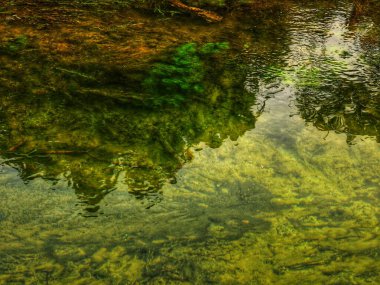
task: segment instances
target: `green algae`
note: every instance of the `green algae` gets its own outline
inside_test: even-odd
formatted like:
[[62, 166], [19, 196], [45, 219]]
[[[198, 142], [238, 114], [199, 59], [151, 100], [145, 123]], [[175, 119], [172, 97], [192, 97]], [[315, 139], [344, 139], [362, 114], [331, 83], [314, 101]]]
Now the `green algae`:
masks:
[[0, 50], [5, 53], [10, 53], [8, 54], [14, 55], [18, 53], [26, 48], [28, 44], [28, 37], [24, 35], [20, 35], [16, 37], [11, 39], [10, 39], [0, 47]]
[[210, 59], [208, 59], [208, 65], [200, 56], [209, 56], [219, 53], [223, 50], [228, 48], [228, 43], [207, 43], [197, 49], [196, 43], [188, 43], [178, 47], [170, 58], [169, 63], [158, 63], [153, 66], [148, 75], [144, 80], [142, 84], [145, 91], [152, 95], [152, 105], [159, 106], [167, 104], [172, 105], [180, 105], [184, 100], [189, 100], [194, 96], [200, 96], [206, 91], [203, 83], [205, 80], [205, 74], [211, 73], [210, 66]]
[[[121, 194], [109, 194], [107, 203], [114, 205], [106, 211], [107, 215], [96, 220], [79, 220], [75, 217], [67, 218], [68, 208], [63, 208], [53, 217], [49, 218], [52, 209], [58, 204], [70, 208], [72, 197], [64, 204], [60, 193], [55, 194], [46, 209], [43, 203], [37, 211], [40, 216], [36, 221], [29, 213], [10, 212], [2, 233], [10, 241], [1, 252], [18, 256], [16, 252], [33, 246], [47, 252], [54, 252], [53, 258], [42, 259], [35, 256], [22, 271], [39, 273], [33, 277], [21, 277], [29, 282], [41, 282], [45, 276], [39, 270], [52, 272], [49, 281], [53, 284], [62, 284], [76, 280], [90, 284], [98, 279], [107, 284], [133, 282], [140, 284], [157, 284], [161, 282], [177, 284], [195, 283], [248, 284], [253, 281], [262, 284], [272, 283], [287, 284], [297, 282], [324, 284], [349, 283], [365, 284], [378, 282], [377, 268], [378, 264], [378, 198], [374, 197], [376, 189], [364, 186], [363, 181], [373, 179], [379, 165], [371, 163], [380, 160], [377, 143], [357, 145], [355, 149], [346, 145], [344, 138], [339, 135], [332, 136], [322, 146], [326, 153], [316, 156], [311, 155], [316, 147], [320, 148], [319, 133], [314, 129], [308, 128], [299, 134], [296, 157], [289, 146], [268, 141], [262, 134], [251, 133], [238, 140], [239, 146], [229, 140], [219, 149], [207, 148], [196, 156], [192, 163], [182, 169], [178, 176], [176, 185], [167, 185], [163, 190], [165, 199], [162, 203], [162, 210], [150, 213], [137, 211], [141, 206]], [[15, 200], [7, 199], [8, 203], [26, 202], [20, 188], [14, 192]], [[25, 198], [34, 204], [38, 196], [44, 198], [44, 187]], [[130, 214], [141, 221], [145, 220], [144, 230], [136, 223], [124, 224]], [[362, 160], [361, 167], [339, 168], [340, 164], [356, 164], [359, 156]], [[293, 120], [295, 131], [299, 131], [303, 121]], [[125, 218], [114, 219], [122, 208]], [[24, 226], [14, 226], [19, 219], [23, 220]], [[19, 255], [23, 264], [29, 257]], [[88, 228], [87, 233], [80, 230], [84, 225]], [[2, 278], [15, 278], [15, 273]], [[257, 203], [252, 205], [249, 194]], [[284, 171], [293, 175], [291, 180], [289, 175], [283, 175]], [[46, 223], [57, 224], [55, 229]], [[77, 222], [66, 223], [68, 218]], [[187, 224], [187, 229], [182, 228], [183, 223]], [[22, 242], [16, 242], [21, 236]], [[65, 270], [60, 266], [65, 263]]]
[[[68, 94], [38, 92], [28, 98], [21, 98], [23, 83], [12, 94], [9, 81], [1, 98], [0, 227], [0, 280], [0, 284], [312, 284], [379, 284], [379, 181], [380, 150], [376, 141], [378, 89], [373, 87], [378, 74], [367, 72], [377, 67], [369, 53], [352, 74], [356, 75], [358, 70], [364, 73], [361, 83], [343, 74], [350, 66], [348, 62], [322, 58], [323, 65], [302, 62], [297, 68], [290, 67], [299, 54], [286, 56], [287, 35], [282, 44], [268, 43], [267, 26], [262, 36], [259, 31], [237, 63], [224, 65], [212, 75], [216, 82], [205, 82], [205, 102], [191, 102], [180, 108], [169, 107], [160, 109], [136, 108], [105, 96], [85, 98], [74, 92], [82, 84], [93, 84], [94, 69], [60, 67], [57, 78], [74, 81]], [[311, 22], [316, 11], [296, 7]], [[29, 75], [12, 81], [27, 82], [33, 72], [26, 70]], [[319, 14], [335, 15], [323, 6]], [[348, 48], [354, 56], [360, 47]], [[108, 86], [103, 89], [112, 94], [116, 91]], [[249, 36], [238, 34], [245, 43]], [[334, 119], [343, 114], [345, 121]], [[342, 49], [330, 49], [340, 55]], [[353, 144], [346, 144], [351, 134]], [[330, 81], [336, 82], [337, 86], [329, 86]], [[87, 220], [84, 216], [98, 216]], [[346, 53], [343, 59], [351, 59]]]

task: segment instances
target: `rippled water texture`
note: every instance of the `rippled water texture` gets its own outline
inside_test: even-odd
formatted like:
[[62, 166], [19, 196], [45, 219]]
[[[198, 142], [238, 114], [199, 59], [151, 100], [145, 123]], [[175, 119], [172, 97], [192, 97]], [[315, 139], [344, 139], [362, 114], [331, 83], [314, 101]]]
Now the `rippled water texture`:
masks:
[[[84, 50], [75, 50], [80, 44], [72, 39], [72, 53], [49, 52], [47, 58], [35, 53], [46, 52], [36, 30], [30, 44], [19, 37], [9, 42], [14, 45], [2, 59], [0, 135], [1, 144], [0, 181], [0, 284], [380, 284], [380, 256], [379, 204], [380, 196], [380, 12], [348, 1], [292, 1], [282, 4], [228, 16], [221, 24], [207, 25], [195, 20], [159, 18], [163, 26], [159, 29], [152, 23], [157, 17], [133, 14], [126, 24], [141, 30], [137, 40], [141, 47], [133, 49], [121, 27], [122, 17], [115, 17], [115, 29], [101, 34], [104, 23], [99, 20], [97, 29], [81, 25], [94, 35]], [[203, 62], [206, 73], [203, 95], [176, 106], [146, 107], [137, 83], [152, 65], [172, 52], [172, 48], [193, 41], [200, 46], [208, 42], [229, 42], [230, 49]], [[26, 25], [14, 24], [9, 17], [6, 24], [0, 24], [0, 32], [9, 37], [4, 27], [26, 33]], [[133, 65], [126, 75], [122, 72], [128, 64]], [[70, 30], [70, 24], [62, 23], [62, 30]], [[75, 63], [79, 54], [83, 62]], [[122, 58], [126, 52], [131, 58]], [[68, 48], [61, 43], [60, 49]]]

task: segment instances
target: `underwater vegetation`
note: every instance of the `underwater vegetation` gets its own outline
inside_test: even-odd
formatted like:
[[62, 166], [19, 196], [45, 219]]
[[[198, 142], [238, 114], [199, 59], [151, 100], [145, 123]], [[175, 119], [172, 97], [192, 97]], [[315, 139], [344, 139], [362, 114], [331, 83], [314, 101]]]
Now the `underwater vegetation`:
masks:
[[176, 48], [174, 53], [170, 57], [168, 63], [157, 63], [150, 71], [143, 83], [144, 90], [153, 96], [152, 103], [157, 106], [166, 104], [173, 105], [179, 105], [182, 101], [193, 99], [205, 92], [205, 88], [203, 84], [206, 74], [211, 75], [212, 66], [210, 56], [217, 54], [229, 47], [228, 43], [207, 43], [200, 47], [195, 43], [188, 43]]
[[[201, 33], [193, 33], [194, 25], [182, 26], [175, 19], [166, 19], [158, 26], [151, 15], [145, 15], [129, 10], [125, 19], [124, 11], [115, 8], [110, 14], [104, 14], [95, 9], [66, 9], [57, 2], [49, 4], [49, 10], [44, 6], [18, 2], [13, 4], [8, 3], [5, 9], [22, 17], [22, 26], [17, 20], [4, 14], [5, 22], [0, 27], [3, 36], [0, 40], [2, 49], [10, 49], [0, 57], [0, 103], [1, 107], [0, 118], [0, 151], [4, 159], [0, 164], [11, 166], [19, 172], [21, 178], [27, 183], [35, 179], [45, 179], [55, 184], [62, 180], [77, 194], [80, 204], [90, 212], [96, 212], [99, 204], [106, 195], [114, 190], [118, 182], [123, 181], [138, 198], [151, 197], [154, 203], [160, 199], [158, 193], [163, 184], [173, 180], [174, 174], [194, 156], [191, 146], [203, 142], [213, 147], [219, 147], [227, 137], [235, 140], [254, 126], [256, 120], [249, 110], [255, 101], [255, 95], [245, 92], [243, 84], [246, 72], [243, 62], [234, 59], [234, 54], [228, 49], [227, 38], [222, 41], [215, 40], [222, 31], [197, 22], [197, 29], [209, 32], [211, 28], [216, 32], [206, 39]], [[32, 5], [34, 13], [22, 8], [26, 5]], [[181, 109], [172, 104], [181, 102]], [[170, 79], [175, 73], [176, 81]], [[234, 27], [227, 29], [232, 33]]]
[[[377, 6], [376, 1], [333, 1], [285, 1], [275, 9], [235, 11], [218, 24], [208, 25], [198, 18], [158, 15], [124, 8], [136, 1], [64, 1], [14, 1], [0, 10], [0, 54], [0, 284], [56, 285], [175, 284], [281, 284], [380, 284], [379, 212], [380, 184], [379, 116], [378, 27], [380, 10], [370, 11], [366, 3]], [[208, 8], [236, 1], [184, 1], [185, 3]], [[278, 1], [253, 1], [267, 7]], [[137, 1], [149, 6], [154, 1]]]
[[[297, 133], [297, 144], [283, 144], [269, 139], [261, 133], [250, 132], [236, 142], [226, 141], [219, 149], [206, 148], [177, 174], [177, 183], [164, 185], [162, 202], [149, 210], [120, 189], [109, 194], [105, 214], [93, 219], [85, 219], [72, 215], [75, 198], [62, 189], [53, 191], [46, 200], [46, 181], [35, 180], [26, 185], [0, 186], [0, 192], [4, 198], [0, 202], [3, 215], [1, 238], [9, 242], [0, 244], [0, 277], [0, 284], [7, 284], [13, 280], [40, 283], [48, 279], [50, 284], [78, 283], [83, 284], [129, 284], [206, 284], [249, 284], [254, 280], [259, 284], [292, 284], [302, 280], [311, 284], [331, 284], [350, 283], [365, 284], [378, 283], [379, 246], [378, 195], [379, 176], [377, 177], [379, 154], [376, 142], [349, 147], [341, 136], [334, 134], [321, 144], [319, 131], [312, 127], [302, 129], [303, 120], [291, 120], [294, 128], [287, 130], [290, 137]], [[26, 212], [16, 209], [20, 202], [27, 208]]]
[[[0, 143], [2, 154], [6, 159], [1, 164], [11, 165], [20, 172], [20, 176], [25, 182], [38, 178], [59, 181], [62, 174], [68, 186], [72, 187], [83, 205], [85, 211], [94, 216], [99, 209], [98, 205], [106, 195], [114, 190], [117, 182], [123, 180], [129, 187], [129, 192], [141, 198], [147, 197], [149, 207], [160, 200], [158, 193], [163, 184], [172, 179], [176, 172], [185, 163], [192, 160], [193, 154], [189, 149], [194, 145], [203, 142], [213, 147], [219, 147], [226, 138], [236, 139], [254, 126], [255, 118], [250, 112], [250, 108], [255, 101], [255, 95], [246, 93], [241, 83], [245, 76], [244, 69], [236, 68], [238, 64], [231, 61], [224, 63], [214, 57], [212, 66], [206, 67], [206, 60], [211, 61], [210, 57], [228, 48], [227, 43], [209, 43], [198, 45], [191, 43], [181, 46], [168, 55], [170, 64], [153, 65], [150, 71], [152, 82], [145, 81], [146, 91], [145, 97], [157, 103], [138, 108], [122, 101], [102, 96], [84, 96], [76, 93], [84, 84], [93, 84], [91, 79], [87, 79], [85, 74], [73, 71], [61, 78], [61, 85], [69, 91], [32, 92], [29, 96], [23, 96], [23, 92], [35, 87], [22, 86], [20, 90], [15, 89], [7, 95], [0, 98], [2, 130]], [[195, 96], [189, 92], [194, 89], [194, 84], [202, 88], [202, 93], [196, 93], [203, 98], [196, 102], [189, 102]], [[175, 96], [182, 96], [181, 101], [186, 99], [185, 109], [170, 105], [181, 102]], [[31, 85], [40, 83], [39, 79], [30, 81]], [[54, 77], [60, 74], [62, 68], [58, 68]], [[116, 80], [110, 88], [110, 92], [115, 89]], [[66, 85], [74, 84], [72, 80], [76, 80], [76, 86], [68, 87]], [[233, 76], [235, 81], [231, 82], [228, 76]], [[172, 79], [174, 69], [177, 77]], [[157, 90], [156, 94], [148, 93]]]
[[249, 111], [256, 98], [252, 96], [239, 103], [235, 102], [227, 97], [221, 99], [211, 107], [203, 103], [192, 104], [184, 110], [172, 109], [159, 110], [141, 109], [137, 115], [136, 110], [113, 102], [91, 101], [92, 107], [87, 105], [88, 101], [78, 102], [73, 106], [66, 102], [55, 99], [45, 100], [44, 104], [29, 105], [28, 101], [23, 103], [17, 98], [18, 109], [13, 109], [15, 102], [9, 98], [1, 100], [3, 113], [1, 119], [1, 144], [2, 156], [6, 159], [2, 163], [13, 167], [19, 171], [21, 176], [26, 182], [38, 178], [58, 181], [63, 174], [68, 185], [74, 189], [81, 201], [90, 205], [97, 205], [107, 193], [112, 190], [118, 180], [123, 180], [129, 187], [129, 191], [139, 196], [157, 192], [165, 182], [171, 179], [183, 164], [191, 160], [193, 155], [190, 147], [202, 141], [213, 147], [219, 147], [228, 136], [234, 140], [255, 126], [255, 118]]
[[14, 55], [26, 48], [28, 44], [28, 37], [24, 35], [21, 35], [10, 39], [4, 43], [0, 46], [0, 52], [5, 53], [12, 54]]
[[[277, 78], [298, 90], [296, 104], [302, 117], [320, 130], [346, 133], [351, 139], [358, 135], [378, 136], [378, 96], [367, 97], [367, 85], [353, 84], [339, 77], [347, 68], [346, 62], [325, 58], [316, 65], [303, 65], [289, 70], [283, 63], [288, 47], [271, 39], [280, 37], [286, 44], [288, 35], [282, 13], [266, 22], [266, 18], [250, 20], [226, 20], [226, 25], [221, 28], [196, 24], [205, 33], [219, 34], [212, 42], [205, 41], [200, 34], [196, 34], [197, 41], [192, 40], [193, 33], [191, 29], [183, 33], [173, 32], [182, 35], [180, 42], [173, 42], [171, 34], [166, 32], [171, 26], [178, 26], [177, 22], [162, 21], [162, 30], [155, 30], [154, 26], [134, 31], [149, 32], [151, 42], [137, 38], [142, 54], [129, 51], [132, 44], [123, 40], [129, 34], [123, 30], [150, 25], [152, 19], [144, 20], [134, 15], [143, 25], [130, 21], [130, 26], [115, 26], [113, 30], [91, 31], [92, 38], [99, 39], [99, 43], [91, 41], [78, 27], [76, 34], [70, 30], [70, 24], [61, 24], [71, 32], [71, 37], [60, 32], [54, 38], [27, 30], [18, 35], [8, 34], [2, 40], [1, 48], [12, 50], [0, 59], [2, 63], [0, 89], [5, 96], [1, 96], [1, 150], [6, 159], [3, 163], [15, 167], [26, 182], [40, 177], [56, 181], [63, 175], [83, 203], [95, 207], [106, 195], [114, 190], [117, 182], [122, 180], [137, 197], [152, 194], [152, 200], [159, 199], [155, 193], [166, 183], [173, 180], [175, 173], [194, 156], [190, 148], [202, 141], [213, 148], [220, 147], [226, 138], [235, 140], [255, 126], [257, 114], [252, 114], [251, 109], [256, 102], [259, 79], [269, 83]], [[257, 72], [249, 81], [251, 88], [247, 93], [246, 78], [252, 64], [252, 52]], [[372, 53], [370, 66], [376, 66], [376, 53]], [[251, 25], [259, 25], [252, 38]], [[51, 51], [44, 46], [44, 42], [52, 42]], [[331, 82], [339, 82], [339, 87], [326, 84]], [[91, 21], [93, 15], [83, 14]], [[348, 56], [340, 49], [339, 55]], [[106, 48], [102, 47], [102, 42], [107, 42]], [[165, 38], [155, 39], [163, 34]], [[368, 82], [377, 82], [369, 78]], [[109, 26], [107, 20], [103, 25]]]

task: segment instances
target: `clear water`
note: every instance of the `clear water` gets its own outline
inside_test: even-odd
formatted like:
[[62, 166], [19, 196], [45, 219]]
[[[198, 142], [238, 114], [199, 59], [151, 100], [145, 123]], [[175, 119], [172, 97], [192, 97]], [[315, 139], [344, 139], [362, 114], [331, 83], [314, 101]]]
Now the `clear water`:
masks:
[[[214, 103], [191, 102], [184, 106], [157, 110], [126, 106], [103, 99], [80, 101], [71, 105], [54, 97], [36, 103], [3, 93], [1, 104], [2, 154], [0, 169], [0, 284], [380, 284], [379, 200], [380, 196], [380, 123], [379, 16], [374, 12], [357, 16], [350, 0], [333, 3], [297, 3], [256, 14], [254, 18], [239, 22], [232, 16], [219, 26], [200, 26], [200, 33], [214, 28], [219, 41], [229, 41], [232, 47], [226, 58], [235, 58], [235, 64], [226, 65], [216, 84], [212, 86]], [[116, 92], [107, 85], [107, 92]]]

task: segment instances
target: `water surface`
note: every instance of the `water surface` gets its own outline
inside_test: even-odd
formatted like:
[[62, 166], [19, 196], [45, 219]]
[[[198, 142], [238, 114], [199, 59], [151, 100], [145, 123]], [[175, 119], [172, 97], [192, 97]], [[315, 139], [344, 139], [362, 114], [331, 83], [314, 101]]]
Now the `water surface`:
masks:
[[[196, 21], [193, 25], [201, 35], [179, 36], [175, 44], [170, 37], [159, 45], [163, 54], [153, 58], [154, 63], [173, 47], [190, 42], [205, 43], [204, 33], [214, 33], [213, 42], [228, 42], [231, 49], [207, 62], [204, 98], [193, 99], [179, 106], [162, 106], [154, 109], [130, 98], [140, 92], [137, 83], [151, 63], [145, 59], [136, 58], [136, 74], [123, 75], [123, 70], [110, 54], [92, 49], [83, 61], [100, 52], [104, 57], [92, 63], [98, 71], [91, 69], [88, 62], [62, 67], [61, 61], [41, 71], [34, 55], [28, 54], [29, 46], [21, 55], [9, 53], [2, 61], [13, 74], [2, 81], [1, 111], [0, 220], [0, 284], [376, 284], [380, 282], [379, 238], [380, 158], [379, 15], [357, 13], [351, 1], [308, 3], [302, 1], [253, 13], [254, 17], [228, 17], [221, 25], [207, 26]], [[61, 92], [41, 90], [56, 82], [54, 76], [62, 78]], [[123, 48], [125, 35], [116, 30], [113, 35]], [[167, 26], [182, 23], [180, 19], [166, 19]], [[18, 63], [24, 72], [18, 73], [10, 64]], [[114, 81], [105, 78], [107, 70], [111, 70]], [[150, 21], [148, 16], [135, 21]], [[41, 84], [41, 77], [51, 81]], [[32, 68], [25, 63], [29, 58]], [[31, 92], [29, 97], [21, 92]]]

